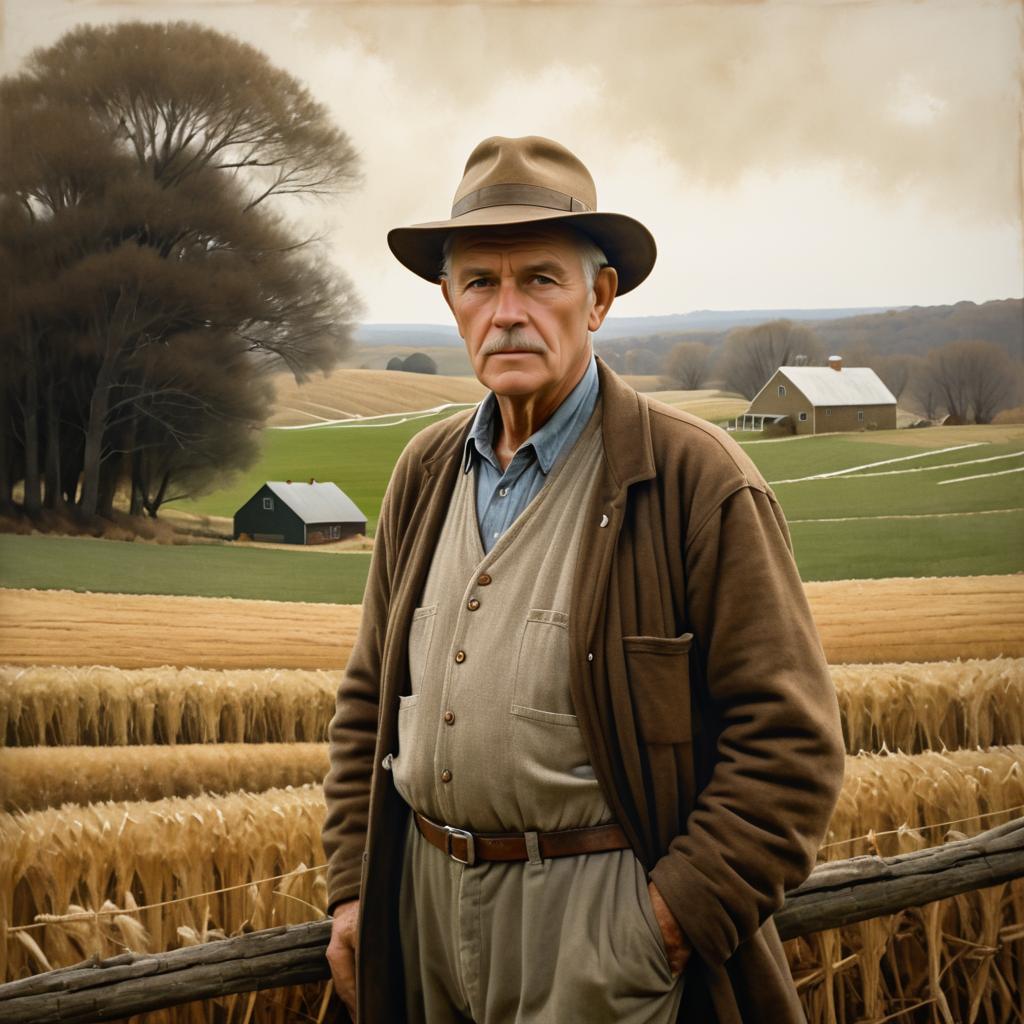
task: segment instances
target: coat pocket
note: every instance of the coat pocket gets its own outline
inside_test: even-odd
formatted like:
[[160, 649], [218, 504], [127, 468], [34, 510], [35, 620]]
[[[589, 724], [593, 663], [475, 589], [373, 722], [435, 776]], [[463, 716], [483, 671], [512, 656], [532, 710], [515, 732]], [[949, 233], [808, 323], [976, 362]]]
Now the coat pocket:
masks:
[[693, 633], [684, 633], [678, 637], [628, 636], [621, 638], [630, 682], [636, 720], [640, 734], [646, 742], [672, 744], [692, 741], [690, 699], [689, 654], [693, 638]]

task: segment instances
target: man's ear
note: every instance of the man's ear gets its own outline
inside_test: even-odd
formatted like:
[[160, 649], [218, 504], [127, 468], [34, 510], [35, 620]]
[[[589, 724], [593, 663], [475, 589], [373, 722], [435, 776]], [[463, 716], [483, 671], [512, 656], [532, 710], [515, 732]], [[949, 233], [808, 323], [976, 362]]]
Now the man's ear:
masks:
[[609, 266], [605, 266], [598, 271], [593, 288], [595, 300], [588, 318], [588, 329], [593, 332], [601, 326], [613, 302], [617, 289], [618, 278], [616, 268]]

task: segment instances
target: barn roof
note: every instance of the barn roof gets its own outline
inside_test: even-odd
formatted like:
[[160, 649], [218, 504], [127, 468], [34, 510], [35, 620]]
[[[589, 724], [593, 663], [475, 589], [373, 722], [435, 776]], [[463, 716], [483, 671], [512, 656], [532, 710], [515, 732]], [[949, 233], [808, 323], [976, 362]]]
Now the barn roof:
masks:
[[838, 371], [828, 367], [794, 366], [781, 366], [777, 372], [785, 376], [814, 406], [876, 405], [895, 404], [897, 400], [873, 370], [867, 367], [845, 367]]
[[311, 482], [266, 481], [266, 485], [306, 523], [345, 522], [366, 522], [366, 517], [350, 498], [333, 482]]

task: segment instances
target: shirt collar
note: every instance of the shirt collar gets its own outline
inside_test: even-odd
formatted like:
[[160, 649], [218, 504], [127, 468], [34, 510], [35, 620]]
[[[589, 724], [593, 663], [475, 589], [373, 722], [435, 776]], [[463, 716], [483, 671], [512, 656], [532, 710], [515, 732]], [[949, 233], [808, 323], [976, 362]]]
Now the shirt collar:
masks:
[[[586, 406], [590, 412], [597, 398], [598, 388], [598, 374], [595, 356], [593, 352], [584, 375], [545, 423], [524, 442], [520, 449], [531, 446], [535, 453], [539, 467], [546, 476], [565, 442], [569, 430], [577, 415]], [[472, 467], [474, 450], [500, 471], [500, 467], [492, 445], [492, 440], [496, 417], [500, 415], [495, 394], [490, 391], [478, 407], [464, 445], [463, 471], [468, 472]]]

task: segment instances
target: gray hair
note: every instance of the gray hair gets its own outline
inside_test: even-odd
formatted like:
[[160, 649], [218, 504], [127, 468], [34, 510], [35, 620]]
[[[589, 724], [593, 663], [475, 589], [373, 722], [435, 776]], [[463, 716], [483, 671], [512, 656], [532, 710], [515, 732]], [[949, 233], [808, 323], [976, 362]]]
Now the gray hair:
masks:
[[[581, 261], [584, 276], [588, 289], [593, 290], [598, 271], [603, 267], [608, 265], [608, 260], [604, 252], [590, 237], [580, 230], [568, 225], [561, 225], [572, 237], [572, 241]], [[448, 233], [443, 242], [442, 254], [441, 277], [450, 278], [451, 270], [451, 258], [455, 235], [454, 231]]]

